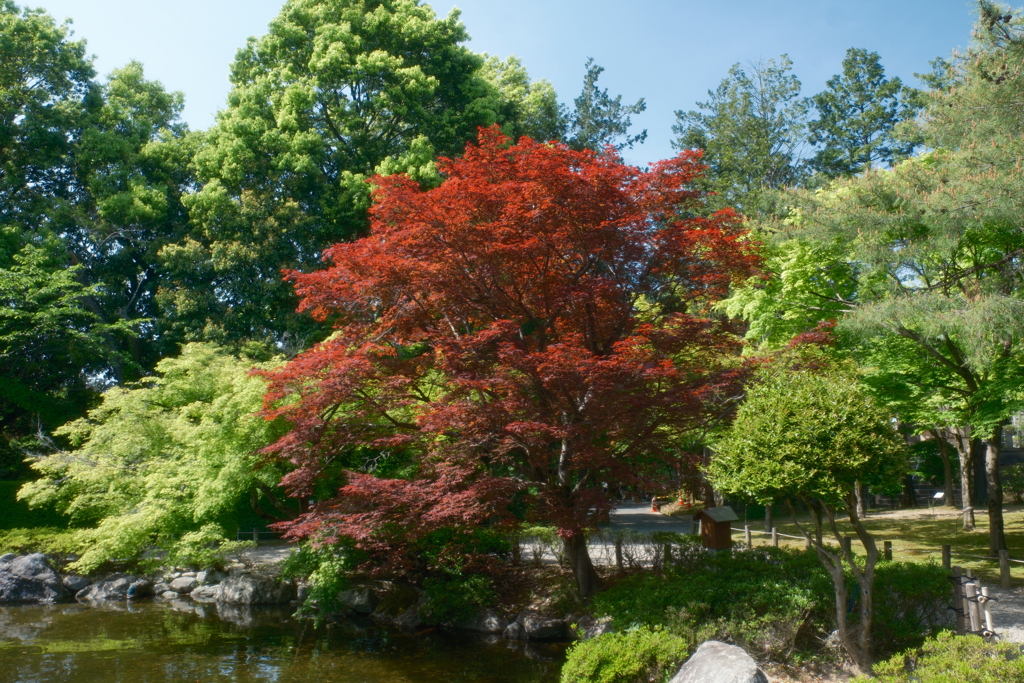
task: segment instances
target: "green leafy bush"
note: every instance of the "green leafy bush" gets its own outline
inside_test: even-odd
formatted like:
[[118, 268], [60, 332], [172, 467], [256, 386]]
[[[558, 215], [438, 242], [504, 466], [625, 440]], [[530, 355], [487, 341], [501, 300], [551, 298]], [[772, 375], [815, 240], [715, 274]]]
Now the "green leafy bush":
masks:
[[762, 547], [734, 551], [730, 554], [711, 555], [682, 544], [674, 552], [674, 561], [662, 576], [644, 573], [631, 576], [595, 596], [593, 605], [597, 614], [611, 617], [618, 628], [642, 625], [663, 626], [695, 647], [704, 639], [713, 637], [737, 643], [756, 656], [785, 661], [798, 646], [809, 649], [817, 644], [814, 636], [829, 630], [832, 588], [830, 580], [814, 554]]
[[561, 683], [644, 683], [666, 679], [672, 675], [690, 654], [690, 645], [687, 640], [658, 627], [652, 628], [643, 626], [623, 633], [611, 633], [577, 643], [569, 649], [561, 674]]
[[482, 608], [494, 604], [496, 596], [491, 578], [480, 575], [445, 578], [430, 577], [425, 580], [423, 587], [428, 600], [420, 611], [420, 615], [426, 624], [449, 625], [470, 618]]
[[1018, 463], [1007, 468], [1001, 473], [1003, 489], [1012, 499], [1017, 504], [1024, 503], [1024, 463]]
[[299, 607], [298, 614], [313, 617], [318, 623], [337, 609], [339, 593], [349, 587], [348, 574], [358, 561], [358, 554], [352, 550], [351, 543], [345, 542], [333, 545], [327, 544], [318, 547], [308, 542], [304, 542], [283, 563], [281, 575], [284, 579], [303, 579], [308, 582], [309, 590], [306, 600]]
[[954, 598], [947, 570], [935, 563], [883, 562], [876, 567], [873, 632], [875, 641], [887, 653], [898, 652], [908, 648], [920, 646], [926, 636], [932, 635], [941, 628], [952, 626], [953, 614], [948, 608]]
[[956, 636], [945, 630], [924, 643], [919, 649], [906, 651], [876, 665], [875, 672], [876, 678], [858, 677], [850, 683], [1024, 683], [1024, 660], [1019, 644], [989, 644], [975, 636]]

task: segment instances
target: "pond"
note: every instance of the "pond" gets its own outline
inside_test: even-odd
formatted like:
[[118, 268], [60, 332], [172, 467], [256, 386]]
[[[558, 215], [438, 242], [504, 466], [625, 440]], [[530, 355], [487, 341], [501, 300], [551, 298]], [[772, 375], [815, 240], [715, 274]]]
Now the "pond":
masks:
[[317, 629], [311, 622], [291, 619], [288, 610], [231, 608], [177, 601], [169, 603], [118, 604], [98, 607], [75, 604], [0, 607], [0, 680], [11, 683], [154, 683], [190, 681], [212, 682], [339, 683], [402, 682], [545, 683], [557, 681], [566, 646], [506, 643], [495, 637], [476, 637], [431, 629], [411, 636], [365, 621], [348, 621]]

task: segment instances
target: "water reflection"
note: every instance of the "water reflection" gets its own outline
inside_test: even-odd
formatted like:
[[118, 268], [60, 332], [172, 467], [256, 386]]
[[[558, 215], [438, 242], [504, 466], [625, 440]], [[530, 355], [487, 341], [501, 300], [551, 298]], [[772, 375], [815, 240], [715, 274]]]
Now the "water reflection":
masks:
[[34, 606], [0, 607], [0, 680], [15, 683], [156, 683], [187, 681], [306, 683], [408, 682], [541, 683], [557, 681], [564, 650], [560, 647], [509, 645], [496, 638], [467, 639], [436, 630], [410, 637], [367, 622], [350, 621], [317, 630], [311, 623], [292, 620], [286, 610], [200, 605], [183, 600], [164, 603]]

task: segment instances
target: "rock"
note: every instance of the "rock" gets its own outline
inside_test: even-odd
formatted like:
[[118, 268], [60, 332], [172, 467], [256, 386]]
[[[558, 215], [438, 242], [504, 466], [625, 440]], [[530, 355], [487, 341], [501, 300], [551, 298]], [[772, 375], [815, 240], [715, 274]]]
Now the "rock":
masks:
[[597, 619], [589, 615], [583, 615], [576, 620], [576, 624], [579, 631], [580, 639], [587, 640], [608, 633], [614, 632], [614, 628], [611, 625], [611, 617], [604, 617]]
[[768, 679], [755, 662], [742, 648], [717, 641], [705, 641], [684, 664], [670, 683], [768, 683]]
[[200, 585], [206, 585], [219, 583], [225, 579], [226, 575], [219, 571], [213, 570], [205, 570], [196, 573], [195, 577]]
[[196, 572], [184, 572], [180, 575], [183, 577], [196, 578], [197, 574]]
[[512, 641], [525, 640], [526, 636], [524, 629], [518, 622], [511, 622], [506, 628], [503, 633], [503, 639]]
[[309, 585], [305, 584], [297, 585], [296, 594], [296, 598], [299, 602], [304, 604], [309, 596], [311, 590]]
[[170, 590], [159, 593], [159, 597], [168, 600], [174, 600], [179, 598], [181, 596], [176, 592]]
[[289, 581], [278, 581], [275, 577], [264, 575], [240, 573], [228, 577], [221, 585], [221, 591], [218, 602], [237, 605], [268, 604], [285, 604], [295, 597], [296, 591], [294, 583]]
[[121, 574], [114, 574], [103, 579], [97, 581], [75, 594], [75, 598], [80, 601], [96, 602], [103, 601], [120, 601], [128, 599], [129, 590], [134, 583], [140, 580], [140, 578]]
[[522, 626], [527, 640], [560, 640], [566, 638], [566, 625], [564, 620], [555, 618], [546, 617], [533, 613], [523, 613], [517, 618], [517, 622]]
[[170, 589], [180, 594], [186, 594], [191, 592], [197, 585], [197, 581], [195, 577], [182, 576], [172, 580], [170, 584]]
[[17, 557], [9, 553], [2, 556], [0, 563], [0, 603], [30, 603], [51, 604], [59, 601], [65, 597], [67, 593], [59, 575], [54, 571], [46, 557], [39, 553]]
[[152, 581], [148, 579], [140, 579], [131, 583], [126, 596], [130, 600], [138, 600], [154, 596], [154, 586]]
[[160, 595], [171, 590], [170, 585], [164, 582], [158, 582], [153, 587], [154, 593], [159, 596]]
[[456, 623], [456, 628], [469, 631], [486, 634], [501, 634], [505, 631], [509, 624], [508, 620], [498, 615], [493, 610], [483, 610], [471, 619], [466, 620]]
[[69, 574], [62, 577], [62, 583], [69, 593], [74, 594], [80, 591], [92, 583], [91, 579], [79, 575]]
[[366, 615], [372, 614], [378, 605], [380, 601], [370, 588], [362, 586], [340, 592], [337, 599], [340, 606], [348, 610], [357, 614]]
[[220, 598], [221, 592], [221, 586], [216, 585], [214, 586], [200, 586], [195, 588], [190, 595], [193, 600], [200, 603], [211, 603], [215, 602]]
[[421, 607], [415, 606], [408, 609], [392, 620], [395, 625], [404, 631], [409, 632], [418, 630], [422, 624], [422, 620], [419, 613]]

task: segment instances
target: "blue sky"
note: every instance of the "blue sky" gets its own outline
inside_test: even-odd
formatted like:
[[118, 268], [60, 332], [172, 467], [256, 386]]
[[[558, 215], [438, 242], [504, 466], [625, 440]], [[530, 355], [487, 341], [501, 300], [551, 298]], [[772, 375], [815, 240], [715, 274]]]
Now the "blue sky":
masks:
[[[644, 163], [673, 155], [670, 145], [675, 109], [692, 109], [725, 75], [730, 65], [789, 54], [807, 96], [822, 89], [827, 79], [838, 71], [847, 47], [860, 47], [879, 52], [887, 72], [914, 84], [913, 73], [927, 70], [928, 61], [969, 43], [974, 3], [969, 0], [742, 0], [718, 3], [688, 0], [516, 0], [438, 0], [429, 4], [442, 16], [457, 5], [472, 39], [470, 46], [474, 51], [521, 58], [533, 78], [551, 80], [563, 101], [569, 102], [579, 93], [585, 60], [591, 56], [606, 69], [600, 83], [629, 102], [644, 96], [649, 109], [633, 123], [649, 131], [648, 141], [626, 156], [633, 163]], [[71, 18], [76, 35], [85, 38], [102, 75], [134, 58], [145, 64], [147, 76], [186, 94], [185, 118], [192, 128], [207, 128], [226, 100], [228, 65], [248, 36], [261, 35], [282, 4], [279, 0], [38, 0], [24, 4], [43, 7], [58, 19]]]

